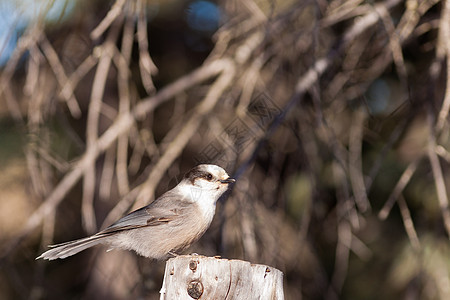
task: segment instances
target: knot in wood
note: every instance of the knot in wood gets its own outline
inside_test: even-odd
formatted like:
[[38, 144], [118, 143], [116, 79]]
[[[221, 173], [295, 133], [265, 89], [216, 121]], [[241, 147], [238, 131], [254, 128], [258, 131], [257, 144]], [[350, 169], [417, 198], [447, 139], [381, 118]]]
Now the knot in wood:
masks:
[[196, 271], [198, 262], [194, 260], [192, 260], [189, 262], [189, 266], [190, 270], [192, 270], [194, 272]]
[[203, 292], [203, 287], [202, 283], [196, 280], [194, 280], [190, 282], [187, 288], [187, 291], [190, 297], [194, 299], [199, 299], [201, 296]]

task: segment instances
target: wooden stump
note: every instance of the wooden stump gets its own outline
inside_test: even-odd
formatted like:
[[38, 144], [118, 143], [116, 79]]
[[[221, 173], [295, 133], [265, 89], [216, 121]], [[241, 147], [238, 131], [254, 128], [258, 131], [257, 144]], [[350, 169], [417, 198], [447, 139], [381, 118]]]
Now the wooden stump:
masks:
[[188, 300], [197, 299], [237, 299], [241, 300], [250, 299], [284, 299], [283, 284], [282, 279], [283, 273], [277, 269], [264, 265], [252, 264], [246, 261], [222, 259], [213, 257], [208, 257], [196, 255], [183, 255], [167, 260], [166, 265], [164, 279], [162, 288], [160, 292], [160, 300], [184, 299]]

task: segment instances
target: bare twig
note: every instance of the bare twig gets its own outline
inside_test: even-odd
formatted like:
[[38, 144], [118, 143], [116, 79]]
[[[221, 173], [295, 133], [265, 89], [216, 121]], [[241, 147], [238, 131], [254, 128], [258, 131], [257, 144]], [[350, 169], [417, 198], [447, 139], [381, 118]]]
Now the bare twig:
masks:
[[70, 190], [78, 181], [87, 168], [91, 167], [98, 156], [111, 146], [117, 139], [121, 135], [128, 131], [134, 123], [136, 119], [140, 119], [152, 111], [161, 104], [169, 100], [175, 95], [196, 84], [210, 78], [223, 71], [231, 63], [227, 60], [224, 59], [215, 61], [200, 68], [186, 75], [159, 91], [155, 96], [143, 99], [132, 111], [130, 114], [119, 116], [115, 121], [103, 134], [92, 147], [88, 148], [78, 162], [73, 165], [73, 169], [65, 175], [52, 191], [43, 203], [34, 211], [18, 234], [16, 239], [10, 242], [8, 249], [40, 224], [43, 218], [52, 212]]
[[440, 164], [439, 159], [436, 153], [436, 139], [434, 129], [433, 119], [430, 111], [428, 114], [429, 135], [428, 148], [428, 156], [432, 169], [435, 185], [436, 190], [438, 198], [442, 216], [447, 234], [450, 239], [450, 218], [449, 203], [444, 179], [442, 169]]
[[373, 253], [371, 249], [362, 241], [356, 236], [353, 233], [351, 241], [351, 245], [347, 245], [361, 260], [365, 260], [366, 261], [370, 259], [372, 257]]
[[414, 250], [418, 251], [421, 249], [421, 245], [415, 229], [414, 226], [409, 210], [403, 195], [400, 195], [397, 201], [397, 202], [399, 206], [403, 221], [405, 229], [411, 244], [414, 249]]
[[[95, 145], [98, 139], [99, 121], [103, 98], [106, 82], [110, 67], [116, 40], [119, 32], [120, 21], [115, 24], [110, 32], [109, 32], [107, 40], [102, 49], [103, 53], [99, 60], [93, 83], [88, 112], [86, 133], [87, 151]], [[83, 225], [86, 231], [91, 234], [95, 232], [97, 227], [93, 204], [95, 191], [96, 175], [95, 164], [92, 164], [85, 172], [83, 182], [82, 215]]]
[[[389, 46], [390, 46], [394, 64], [395, 64], [397, 72], [399, 76], [403, 89], [407, 89], [408, 84], [407, 79], [407, 72], [406, 67], [403, 56], [401, 43], [400, 36], [397, 35], [395, 31], [395, 26], [392, 20], [392, 17], [386, 7], [382, 6], [377, 6], [376, 8], [380, 15], [389, 37]], [[411, 32], [414, 28], [416, 24], [411, 24], [412, 28], [408, 29], [408, 32]]]
[[444, 98], [441, 109], [439, 113], [437, 122], [436, 127], [437, 132], [441, 131], [447, 121], [447, 117], [449, 112], [450, 106], [450, 65], [448, 62], [450, 58], [450, 4], [447, 0], [443, 4], [442, 15], [440, 20], [438, 40], [438, 46], [437, 44], [436, 54], [438, 62], [444, 64], [444, 57], [448, 58], [447, 59], [446, 67], [446, 86]]
[[362, 109], [360, 109], [355, 112], [353, 117], [354, 123], [350, 128], [349, 140], [348, 163], [349, 164], [348, 168], [350, 180], [352, 187], [356, 203], [361, 211], [364, 212], [370, 209], [370, 205], [369, 201], [367, 197], [367, 193], [364, 181], [364, 177], [362, 167], [362, 148], [363, 136], [364, 122], [366, 115], [365, 111]]
[[401, 120], [396, 126], [390, 135], [387, 142], [383, 146], [383, 147], [379, 152], [375, 161], [372, 165], [371, 169], [369, 172], [368, 177], [366, 181], [366, 190], [370, 191], [375, 178], [380, 170], [383, 160], [385, 160], [387, 153], [400, 138], [402, 134], [405, 130], [409, 121], [408, 119]]
[[157, 74], [158, 70], [152, 60], [148, 51], [148, 45], [147, 22], [147, 12], [146, 1], [142, 0], [137, 0], [138, 19], [137, 26], [137, 39], [139, 47], [139, 66], [143, 85], [146, 90], [147, 94], [152, 94], [155, 90], [154, 84], [151, 76]]
[[439, 145], [437, 145], [436, 148], [436, 153], [443, 158], [449, 163], [450, 163], [450, 152], [447, 151], [443, 146]]
[[[61, 88], [65, 87], [70, 88], [72, 85], [68, 83], [69, 80], [59, 59], [57, 54], [43, 32], [40, 38], [41, 43], [41, 47], [47, 59], [55, 74], [55, 77]], [[72, 89], [67, 92], [63, 94], [68, 97], [64, 98], [64, 99], [71, 113], [74, 118], [79, 118], [81, 115], [81, 111]]]
[[194, 110], [193, 114], [183, 127], [153, 168], [140, 193], [134, 207], [138, 207], [142, 206], [150, 201], [154, 195], [155, 188], [166, 171], [172, 163], [181, 152], [184, 147], [198, 128], [204, 118], [213, 108], [219, 99], [223, 92], [229, 85], [235, 74], [234, 64], [230, 61], [225, 60], [216, 66], [221, 70], [221, 74], [218, 78], [212, 85], [204, 99]]
[[393, 206], [409, 182], [411, 178], [414, 174], [419, 163], [420, 159], [417, 159], [409, 164], [401, 176], [393, 190], [388, 199], [379, 213], [378, 217], [383, 220], [387, 218]]
[[[238, 177], [243, 173], [256, 156], [256, 154], [261, 147], [266, 138], [270, 136], [280, 123], [280, 121], [284, 119], [288, 111], [301, 99], [303, 95], [313, 84], [317, 82], [318, 78], [327, 70], [334, 55], [332, 52], [329, 57], [323, 57], [316, 60], [314, 64], [297, 82], [295, 89], [295, 93], [282, 111], [282, 112], [274, 121], [267, 131], [265, 138], [260, 140], [260, 142], [255, 147], [252, 155], [240, 167], [236, 172], [235, 176]], [[368, 28], [379, 20], [380, 14], [375, 11], [371, 11], [357, 21], [344, 35], [342, 41], [341, 48], [347, 45]], [[380, 6], [384, 6], [388, 9], [392, 8], [400, 2], [399, 0], [390, 0], [383, 3], [375, 4]]]
[[124, 0], [116, 0], [116, 1], [100, 24], [92, 31], [90, 37], [94, 40], [98, 39], [111, 25], [118, 17], [118, 16], [122, 14], [124, 5], [125, 5], [126, 1]]
[[332, 276], [331, 285], [328, 291], [328, 300], [332, 297], [333, 293], [337, 293], [340, 294], [347, 275], [350, 250], [347, 246], [352, 244], [352, 236], [351, 227], [347, 221], [343, 220], [338, 223], [338, 243], [336, 247], [335, 261], [334, 272]]
[[98, 61], [99, 56], [100, 58], [101, 52], [100, 47], [98, 47], [93, 49], [93, 54], [89, 55], [78, 67], [69, 77], [69, 78], [62, 87], [59, 96], [65, 99], [71, 98], [73, 95], [75, 87], [77, 86], [79, 82], [96, 64]]
[[111, 189], [113, 185], [114, 172], [115, 168], [116, 149], [115, 147], [111, 147], [105, 151], [105, 154], [103, 166], [99, 183], [99, 198], [102, 200], [109, 200], [111, 193]]
[[[222, 5], [228, 17], [215, 35], [214, 49], [201, 67], [157, 91], [152, 83], [157, 70], [149, 53], [152, 43], [148, 36], [149, 9], [155, 5], [144, 0], [130, 1], [116, 0], [91, 34], [95, 42], [84, 45], [70, 74], [59, 54], [59, 45], [70, 48], [62, 35], [54, 36], [55, 31], [43, 32], [43, 22], [28, 28], [13, 56], [0, 75], [0, 100], [5, 99], [13, 115], [29, 133], [25, 154], [32, 190], [43, 202], [25, 218], [23, 226], [13, 238], [8, 249], [42, 224], [43, 241], [52, 239], [56, 208], [76, 183], [83, 179], [83, 225], [92, 233], [96, 225], [93, 203], [97, 190], [101, 201], [96, 206], [103, 210], [115, 205], [103, 222], [103, 227], [111, 224], [131, 208], [147, 204], [155, 194], [170, 187], [187, 166], [186, 156], [206, 153], [212, 144], [219, 156], [204, 156], [203, 162], [219, 164], [232, 174], [236, 165], [240, 166], [234, 176], [239, 178], [234, 195], [219, 211], [227, 215], [226, 223], [213, 225], [211, 229], [222, 231], [224, 243], [220, 254], [244, 255], [251, 259], [271, 261], [295, 275], [296, 287], [292, 288], [293, 277], [287, 278], [288, 298], [297, 299], [301, 297], [339, 299], [344, 288], [352, 289], [353, 272], [351, 254], [362, 260], [374, 258], [380, 250], [366, 246], [367, 237], [380, 222], [374, 219], [369, 207], [381, 193], [375, 192], [369, 203], [368, 191], [384, 188], [376, 178], [390, 178], [380, 172], [392, 158], [408, 159], [410, 142], [429, 134], [422, 132], [420, 106], [416, 104], [431, 98], [423, 99], [424, 89], [445, 99], [438, 105], [439, 119], [430, 121], [432, 133], [427, 147], [445, 227], [449, 229], [445, 162], [450, 161], [448, 147], [448, 84], [444, 80], [448, 48], [448, 3], [434, 5], [438, 0], [384, 0], [372, 3], [356, 0], [286, 2], [230, 1]], [[417, 168], [424, 154], [414, 148], [415, 161], [410, 160], [379, 214], [380, 218], [387, 218], [395, 202], [399, 205], [404, 227], [415, 254], [424, 254], [415, 227], [429, 221], [409, 210], [403, 194], [413, 175], [422, 184], [430, 183], [422, 175], [427, 169]], [[383, 111], [363, 111], [360, 103], [369, 86], [380, 76], [389, 83], [390, 101]], [[417, 44], [412, 54], [428, 52], [436, 46], [436, 57], [427, 77], [431, 84], [408, 86], [412, 82], [420, 82], [431, 58], [425, 54], [420, 62], [409, 60], [406, 68], [403, 55]], [[315, 251], [309, 239], [317, 239], [334, 250], [334, 269], [325, 272], [320, 260], [330, 255]], [[75, 99], [89, 120], [67, 118], [67, 99]], [[86, 125], [87, 146], [72, 147], [70, 134]], [[410, 286], [421, 289], [424, 281], [439, 280], [438, 271], [429, 276], [427, 261], [422, 261], [425, 271]], [[245, 127], [242, 137], [228, 130], [237, 118]], [[90, 21], [77, 27], [76, 36], [89, 35]], [[284, 183], [298, 177], [300, 184], [286, 191]], [[60, 163], [61, 157], [71, 160], [76, 151], [83, 151], [72, 164]], [[243, 147], [236, 147], [241, 137], [251, 141]], [[261, 89], [269, 98], [253, 98]], [[258, 122], [257, 117], [270, 118], [271, 124]], [[247, 109], [253, 104], [262, 104], [259, 111]], [[14, 286], [22, 288], [20, 276], [16, 276]], [[44, 284], [40, 279], [35, 291], [42, 291]], [[0, 263], [9, 261], [14, 256], [2, 256]], [[400, 76], [401, 89], [392, 74]], [[63, 121], [63, 131], [54, 130]], [[392, 152], [392, 146], [398, 143], [401, 147]], [[148, 95], [139, 100], [138, 92]], [[24, 65], [27, 78], [23, 86]], [[53, 180], [62, 177], [54, 188]], [[394, 106], [402, 108], [389, 114]], [[391, 22], [394, 15], [400, 22]], [[327, 273], [332, 275], [329, 285]], [[434, 37], [439, 32], [438, 43]]]
[[261, 55], [253, 61], [251, 65], [248, 69], [243, 76], [244, 76], [243, 90], [241, 95], [237, 109], [237, 114], [243, 116], [250, 102], [252, 94], [253, 94], [257, 80], [259, 79], [259, 75], [265, 61]]
[[26, 50], [33, 47], [37, 42], [37, 37], [39, 37], [42, 30], [43, 29], [38, 26], [27, 28], [27, 29], [22, 38], [18, 42], [17, 46], [12, 54], [5, 67], [0, 78], [0, 95], [4, 94], [7, 106], [13, 118], [18, 122], [23, 123], [23, 118], [21, 110], [16, 98], [14, 97], [9, 84], [16, 68], [22, 56]]
[[[129, 82], [129, 67], [131, 56], [133, 43], [134, 23], [134, 11], [130, 10], [126, 18], [122, 40], [121, 54], [117, 52], [115, 56], [119, 57], [117, 65], [118, 71], [118, 75], [119, 107], [119, 114], [128, 114], [131, 106]], [[129, 140], [128, 135], [123, 135], [118, 139], [117, 150], [117, 158], [116, 169], [118, 190], [120, 195], [125, 195], [129, 190], [129, 185], [127, 168], [128, 152], [128, 146]]]

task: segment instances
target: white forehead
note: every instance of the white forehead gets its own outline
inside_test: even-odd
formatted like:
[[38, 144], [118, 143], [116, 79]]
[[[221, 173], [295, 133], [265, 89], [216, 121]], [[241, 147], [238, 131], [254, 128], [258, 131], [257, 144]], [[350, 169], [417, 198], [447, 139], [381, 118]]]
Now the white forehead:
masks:
[[219, 177], [220, 178], [224, 177], [228, 177], [228, 175], [226, 171], [222, 168], [216, 165], [210, 164], [201, 164], [203, 165], [199, 165], [198, 167], [200, 170], [208, 172], [215, 176]]

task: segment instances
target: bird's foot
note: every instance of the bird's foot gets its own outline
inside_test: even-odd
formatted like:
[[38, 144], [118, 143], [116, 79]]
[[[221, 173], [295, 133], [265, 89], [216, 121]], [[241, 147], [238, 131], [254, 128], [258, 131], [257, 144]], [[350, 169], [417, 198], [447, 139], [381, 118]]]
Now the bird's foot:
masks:
[[178, 254], [172, 251], [169, 251], [168, 254], [173, 256], [174, 257], [180, 256]]

